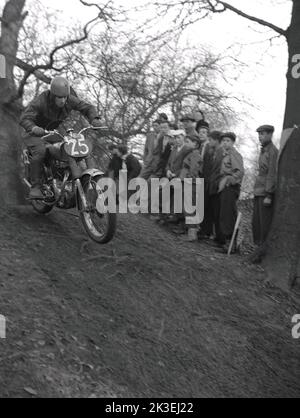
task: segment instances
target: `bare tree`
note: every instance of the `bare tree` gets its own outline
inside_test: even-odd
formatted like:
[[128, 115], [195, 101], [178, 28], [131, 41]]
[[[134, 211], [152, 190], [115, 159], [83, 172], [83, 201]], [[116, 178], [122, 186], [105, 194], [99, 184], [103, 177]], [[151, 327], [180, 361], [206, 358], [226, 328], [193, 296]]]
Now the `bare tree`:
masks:
[[98, 104], [99, 110], [114, 136], [125, 141], [137, 135], [145, 134], [149, 128], [149, 124], [158, 111], [162, 109], [173, 112], [175, 119], [179, 111], [186, 107], [193, 106], [200, 103], [219, 115], [233, 115], [231, 103], [236, 98], [217, 87], [217, 78], [223, 77], [223, 70], [221, 58], [199, 48], [197, 50], [179, 47], [177, 42], [169, 40], [167, 44], [164, 39], [160, 39], [148, 45], [142, 40], [131, 34], [127, 33], [122, 34], [109, 32], [110, 35], [91, 38], [84, 54], [80, 49], [71, 51], [74, 62], [70, 71], [70, 75], [78, 89], [92, 97]]

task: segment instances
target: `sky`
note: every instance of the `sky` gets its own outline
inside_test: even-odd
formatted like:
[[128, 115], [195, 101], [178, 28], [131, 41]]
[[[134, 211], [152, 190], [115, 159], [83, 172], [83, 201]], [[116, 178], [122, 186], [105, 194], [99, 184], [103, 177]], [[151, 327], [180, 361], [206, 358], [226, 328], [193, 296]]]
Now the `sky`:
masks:
[[[240, 98], [244, 97], [252, 104], [251, 108], [238, 104], [237, 111], [241, 109], [247, 113], [244, 121], [238, 125], [238, 129], [241, 135], [247, 135], [255, 130], [259, 125], [268, 123], [274, 125], [276, 129], [276, 139], [278, 143], [282, 129], [285, 104], [287, 62], [288, 62], [287, 47], [284, 39], [274, 39], [271, 44], [268, 39], [276, 34], [275, 33], [234, 14], [229, 11], [201, 21], [186, 30], [182, 40], [192, 45], [206, 45], [214, 52], [220, 54], [225, 53], [231, 47], [235, 52], [239, 50], [240, 54], [238, 58], [245, 64], [242, 68], [241, 75], [232, 87], [233, 93]], [[291, 15], [291, 0], [227, 0], [230, 4], [252, 15], [257, 16], [284, 28], [288, 27]], [[78, 0], [40, 0], [45, 7], [61, 11], [60, 18], [66, 18], [66, 23], [70, 19], [85, 22], [95, 15], [95, 9], [82, 6]], [[125, 1], [115, 0], [115, 3], [127, 8], [138, 6], [144, 3], [155, 3], [148, 0], [129, 0]], [[134, 18], [142, 20], [151, 14], [151, 6], [149, 11], [137, 14], [133, 13]], [[164, 20], [159, 25], [159, 31], [171, 23]], [[0, 0], [0, 5], [4, 3]]]

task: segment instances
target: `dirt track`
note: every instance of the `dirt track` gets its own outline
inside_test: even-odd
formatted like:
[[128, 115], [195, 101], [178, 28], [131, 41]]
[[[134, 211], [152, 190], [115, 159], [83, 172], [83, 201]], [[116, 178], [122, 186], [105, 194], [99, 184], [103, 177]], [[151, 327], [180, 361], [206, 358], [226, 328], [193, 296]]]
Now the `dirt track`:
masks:
[[119, 219], [118, 234], [112, 244], [100, 247], [87, 240], [77, 219], [65, 213], [54, 212], [45, 218], [34, 214], [29, 207], [20, 207], [0, 214], [0, 313], [8, 318], [7, 340], [0, 340], [0, 397], [108, 396], [167, 397], [221, 397], [300, 396], [300, 340], [291, 339], [291, 317], [300, 312], [300, 305], [279, 291], [263, 284], [263, 272], [246, 264], [242, 257], [235, 256], [230, 259], [204, 244], [188, 244], [141, 216], [126, 215]]

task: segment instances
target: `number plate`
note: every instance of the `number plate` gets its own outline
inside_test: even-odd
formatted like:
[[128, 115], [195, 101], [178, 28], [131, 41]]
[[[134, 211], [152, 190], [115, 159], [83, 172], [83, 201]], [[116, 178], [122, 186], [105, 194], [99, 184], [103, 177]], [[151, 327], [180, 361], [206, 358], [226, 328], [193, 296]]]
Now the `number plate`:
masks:
[[74, 135], [74, 134], [68, 138], [64, 146], [65, 152], [70, 156], [74, 158], [80, 158], [87, 157], [92, 151], [92, 141], [86, 138], [82, 135]]

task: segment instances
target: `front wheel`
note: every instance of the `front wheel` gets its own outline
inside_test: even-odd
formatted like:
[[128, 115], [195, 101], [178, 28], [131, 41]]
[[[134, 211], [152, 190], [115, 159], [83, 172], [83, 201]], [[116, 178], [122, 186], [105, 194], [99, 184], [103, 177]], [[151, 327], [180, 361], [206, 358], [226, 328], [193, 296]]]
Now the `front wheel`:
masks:
[[117, 222], [117, 215], [113, 213], [100, 214], [96, 208], [97, 201], [99, 194], [99, 190], [97, 190], [97, 183], [101, 178], [101, 176], [97, 176], [92, 179], [88, 177], [83, 181], [82, 185], [85, 196], [87, 201], [88, 207], [88, 211], [83, 211], [81, 202], [79, 209], [81, 210], [80, 214], [80, 218], [87, 233], [92, 240], [100, 244], [105, 244], [111, 241], [115, 235]]

